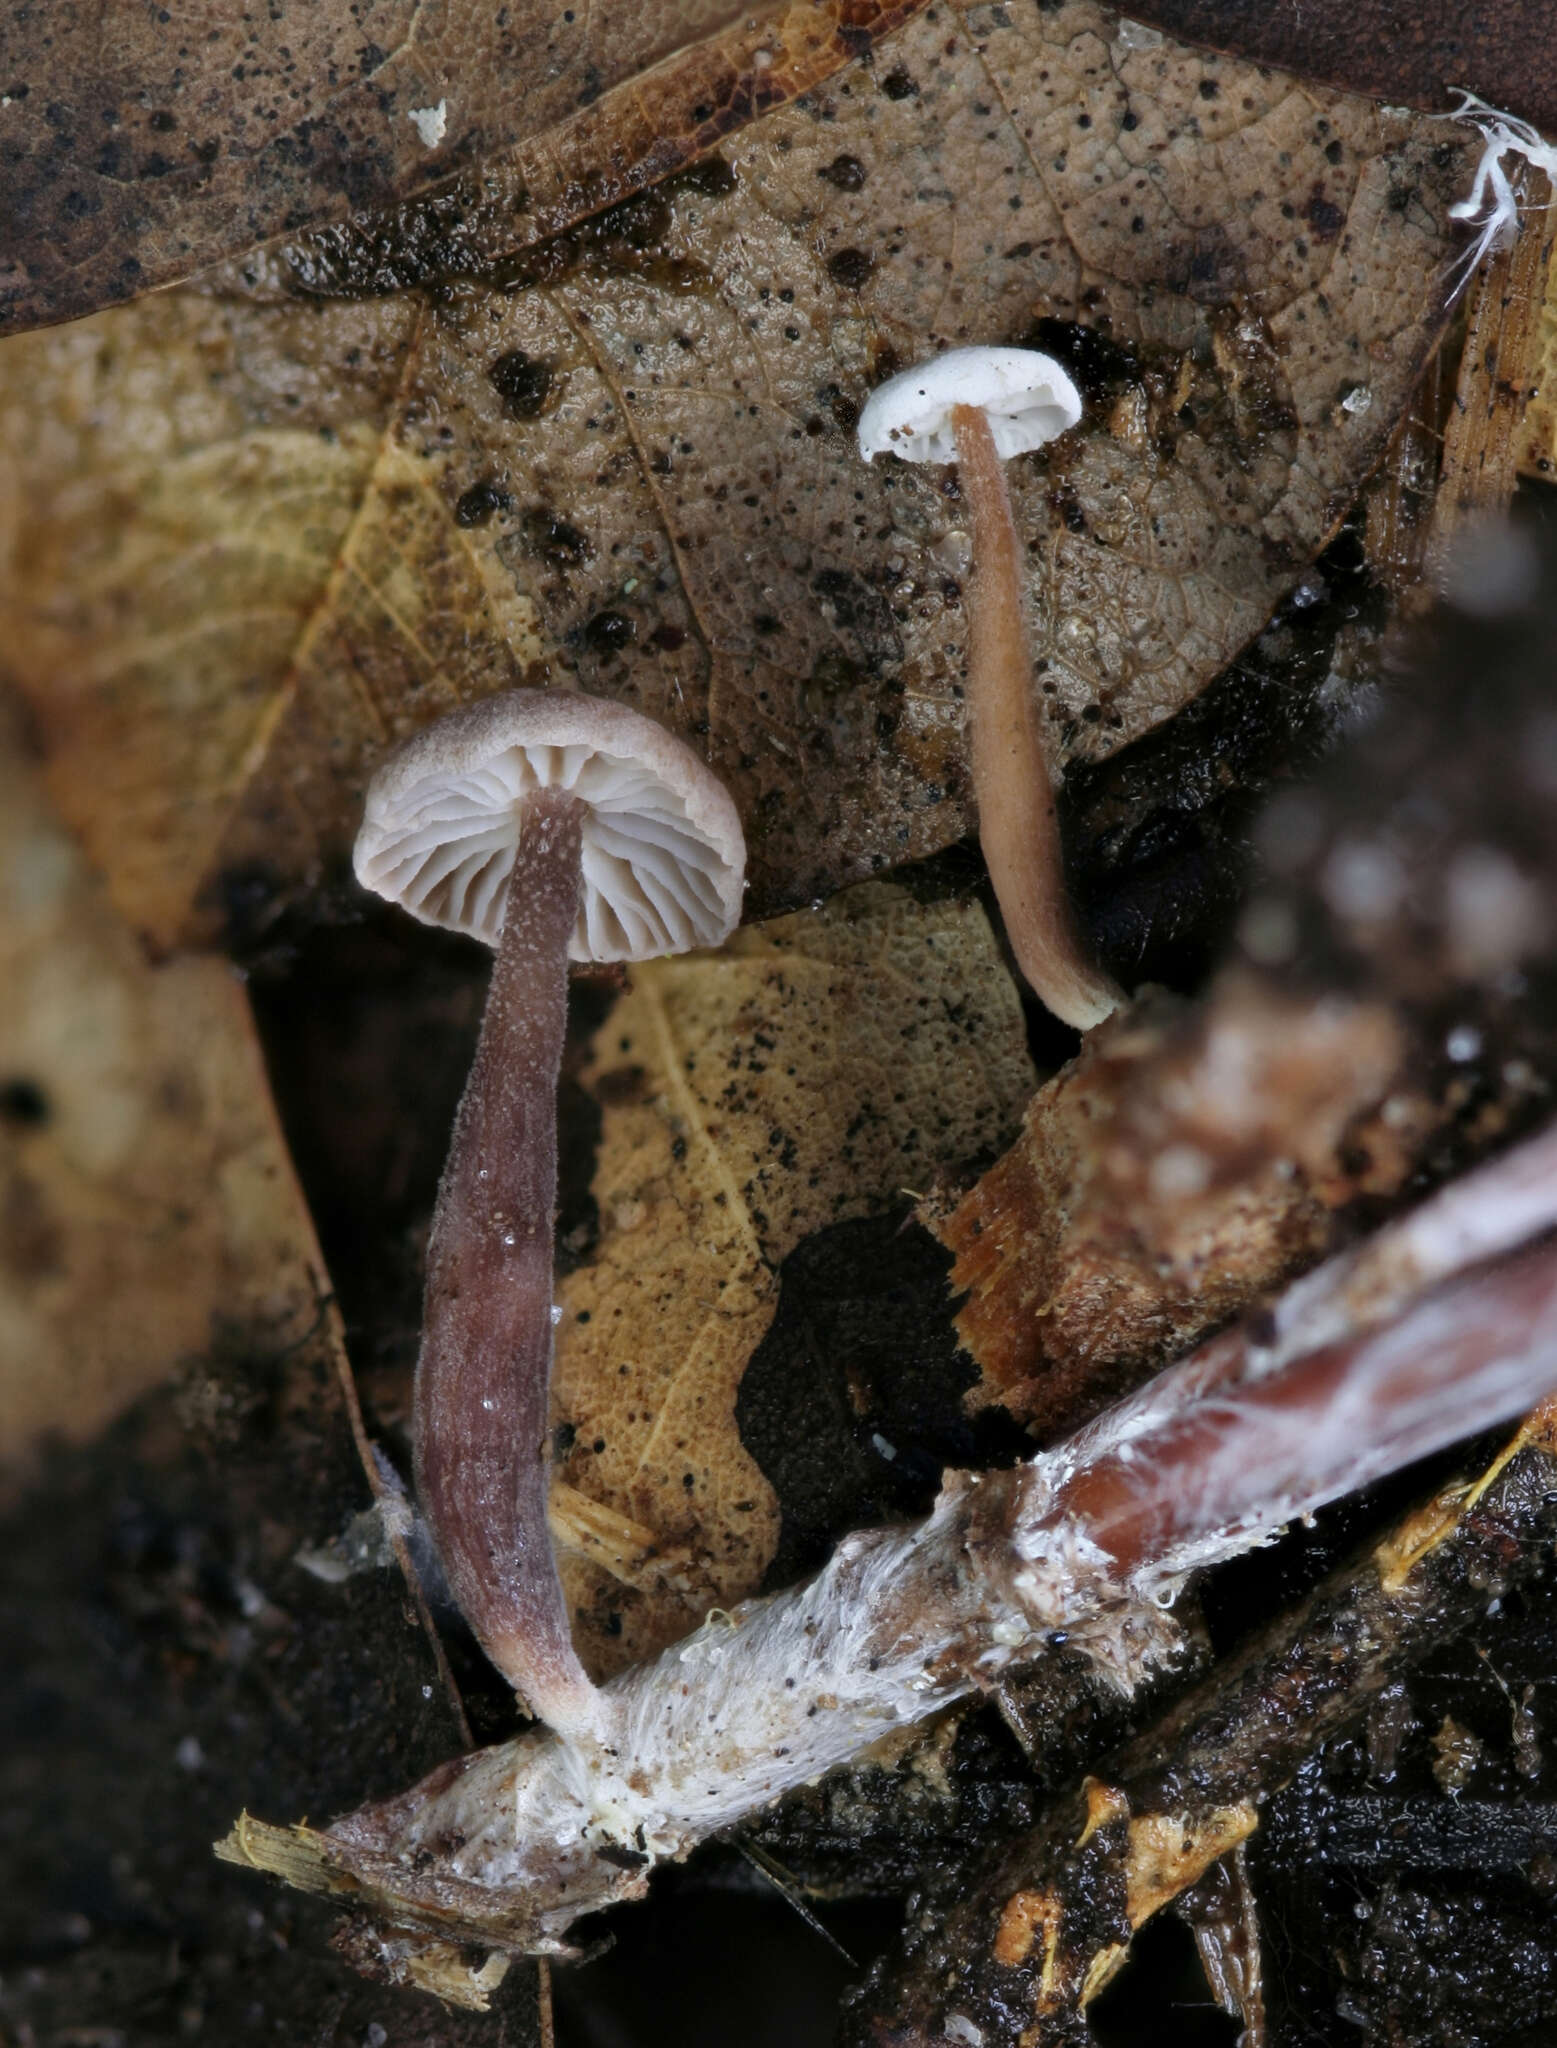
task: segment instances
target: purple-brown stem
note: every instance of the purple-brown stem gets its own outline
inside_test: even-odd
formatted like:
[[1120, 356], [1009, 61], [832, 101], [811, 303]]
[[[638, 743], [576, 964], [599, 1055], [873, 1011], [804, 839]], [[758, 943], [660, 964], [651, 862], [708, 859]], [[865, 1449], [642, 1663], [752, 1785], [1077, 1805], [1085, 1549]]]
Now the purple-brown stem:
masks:
[[453, 1595], [487, 1654], [534, 1714], [564, 1735], [592, 1732], [598, 1696], [574, 1649], [548, 1527], [548, 1404], [553, 1348], [553, 1238], [557, 1180], [556, 1096], [566, 1020], [567, 949], [580, 904], [583, 803], [566, 791], [540, 790], [524, 802], [503, 925], [475, 1060], [458, 1110], [428, 1247], [423, 1336], [414, 1392], [418, 1489]]
[[978, 811], [981, 846], [1015, 958], [1029, 984], [1055, 1016], [1083, 1031], [1104, 1019], [1124, 1000], [1121, 989], [1088, 957], [1066, 892], [1052, 772], [1032, 701], [1031, 664], [1023, 618], [1020, 546], [1002, 464], [986, 416], [980, 409], [959, 404], [951, 410], [960, 482], [971, 528], [972, 568], [967, 608], [968, 650], [966, 690], [973, 784]]

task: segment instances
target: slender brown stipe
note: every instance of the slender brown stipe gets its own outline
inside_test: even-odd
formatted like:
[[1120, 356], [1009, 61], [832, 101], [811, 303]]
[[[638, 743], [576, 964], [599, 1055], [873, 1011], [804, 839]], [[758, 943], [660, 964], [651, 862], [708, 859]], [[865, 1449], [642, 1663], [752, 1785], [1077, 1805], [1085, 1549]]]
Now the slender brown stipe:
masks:
[[1013, 952], [1025, 978], [1057, 1017], [1083, 1031], [1110, 1015], [1123, 999], [1122, 990], [1088, 958], [1066, 891], [1052, 773], [1032, 697], [1031, 664], [1023, 618], [1020, 546], [1002, 464], [985, 411], [973, 405], [957, 404], [951, 411], [961, 488], [968, 511], [972, 543], [966, 693], [974, 785], [977, 795], [981, 844]]

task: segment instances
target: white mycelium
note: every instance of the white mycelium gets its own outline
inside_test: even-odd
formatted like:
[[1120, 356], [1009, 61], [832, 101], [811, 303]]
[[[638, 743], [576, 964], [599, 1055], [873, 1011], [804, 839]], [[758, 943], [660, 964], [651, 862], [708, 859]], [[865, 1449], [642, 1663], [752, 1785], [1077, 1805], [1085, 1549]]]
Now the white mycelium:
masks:
[[351, 1816], [328, 1831], [329, 1863], [392, 1899], [399, 1925], [437, 1930], [451, 1925], [503, 1949], [559, 1950], [578, 1915], [644, 1891], [652, 1864], [684, 1856], [698, 1841], [1041, 1652], [1054, 1629], [1121, 1687], [1174, 1655], [1182, 1638], [1165, 1606], [1186, 1572], [1242, 1552], [1318, 1505], [1523, 1407], [1557, 1383], [1557, 1249], [1548, 1233], [1510, 1256], [1506, 1248], [1557, 1226], [1557, 1133], [1549, 1132], [1464, 1181], [1296, 1287], [1276, 1308], [1276, 1335], [1227, 1332], [1071, 1439], [1020, 1467], [987, 1474], [951, 1473], [927, 1522], [848, 1537], [817, 1579], [773, 1598], [749, 1601], [601, 1690], [600, 1740], [575, 1743], [539, 1733], [456, 1761], [410, 1792]]
[[1503, 163], [1505, 156], [1521, 160], [1545, 172], [1557, 187], [1557, 148], [1546, 142], [1529, 123], [1491, 107], [1475, 95], [1462, 89], [1460, 105], [1451, 118], [1475, 127], [1484, 140], [1470, 196], [1449, 209], [1451, 218], [1475, 226], [1477, 237], [1461, 261], [1462, 273], [1457, 292], [1488, 254], [1511, 247], [1519, 231], [1519, 211], [1510, 176]]

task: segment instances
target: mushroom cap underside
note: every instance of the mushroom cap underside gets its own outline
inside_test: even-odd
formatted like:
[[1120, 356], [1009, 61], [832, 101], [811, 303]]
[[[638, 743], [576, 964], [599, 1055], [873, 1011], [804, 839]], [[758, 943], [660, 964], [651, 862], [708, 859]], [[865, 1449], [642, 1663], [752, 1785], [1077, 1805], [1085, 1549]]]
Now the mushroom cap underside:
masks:
[[568, 953], [576, 961], [627, 961], [720, 944], [739, 921], [746, 849], [739, 816], [719, 777], [664, 727], [623, 705], [573, 692], [519, 690], [453, 713], [401, 744], [371, 781], [353, 859], [358, 880], [424, 922], [499, 943], [524, 800], [538, 788], [565, 790], [583, 801], [581, 902]]
[[998, 454], [1004, 459], [1043, 445], [1078, 424], [1083, 409], [1080, 394], [1065, 368], [1054, 358], [1035, 350], [1004, 347], [971, 347], [952, 350], [891, 378], [873, 391], [862, 409], [857, 428], [859, 448], [867, 462], [887, 451], [913, 462], [951, 462], [957, 459], [951, 413], [958, 404], [972, 407], [986, 414]]

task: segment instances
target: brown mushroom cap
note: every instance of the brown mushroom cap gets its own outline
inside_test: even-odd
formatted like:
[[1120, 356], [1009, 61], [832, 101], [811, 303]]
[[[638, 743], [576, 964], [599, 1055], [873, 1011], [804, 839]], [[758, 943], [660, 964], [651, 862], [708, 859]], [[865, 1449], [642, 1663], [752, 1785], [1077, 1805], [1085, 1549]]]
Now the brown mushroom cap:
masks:
[[370, 783], [353, 861], [358, 880], [428, 923], [499, 943], [523, 802], [538, 787], [565, 789], [584, 802], [581, 911], [568, 948], [572, 960], [624, 961], [720, 944], [739, 921], [746, 850], [740, 819], [721, 781], [685, 744], [644, 716], [616, 703], [575, 693], [518, 690], [454, 713], [410, 738], [386, 760]]

